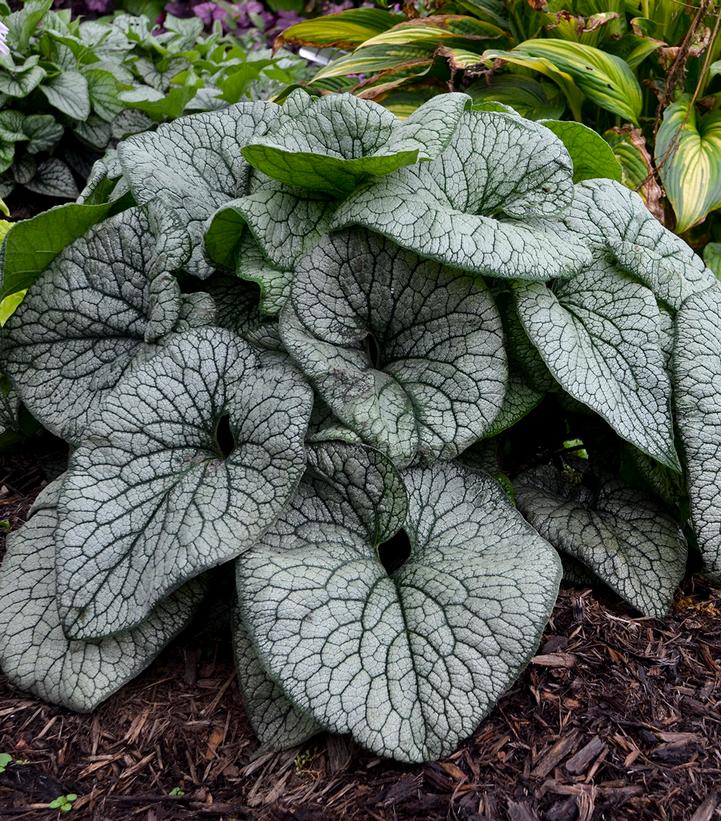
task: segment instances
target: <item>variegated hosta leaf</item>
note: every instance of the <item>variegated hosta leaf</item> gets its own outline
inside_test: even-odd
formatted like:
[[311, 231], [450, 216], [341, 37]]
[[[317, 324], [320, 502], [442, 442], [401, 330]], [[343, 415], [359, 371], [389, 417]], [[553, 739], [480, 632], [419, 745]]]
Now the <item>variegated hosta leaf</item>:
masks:
[[373, 467], [350, 457], [339, 465], [348, 475], [347, 490], [305, 479], [291, 508], [253, 550], [239, 560], [239, 597], [243, 615], [265, 666], [296, 703], [334, 733], [351, 733], [354, 739], [376, 753], [404, 761], [421, 761], [445, 756], [476, 727], [532, 656], [556, 597], [561, 571], [556, 552], [525, 523], [493, 480], [448, 462], [405, 472], [409, 506], [404, 526], [412, 550], [407, 560], [389, 573], [383, 563], [393, 545], [381, 543], [393, 534], [376, 530], [376, 539], [342, 512], [343, 499], [367, 485], [366, 473]]
[[499, 277], [542, 280], [571, 275], [591, 261], [584, 240], [570, 233], [560, 220], [573, 199], [572, 164], [564, 145], [545, 127], [502, 112], [465, 112], [451, 144], [436, 160], [407, 168], [363, 186], [339, 206], [331, 225], [336, 228], [359, 224], [386, 236], [421, 255], [470, 272]]
[[692, 519], [707, 574], [716, 582], [721, 582], [721, 288], [718, 283], [705, 291], [689, 297], [677, 315], [674, 357], [674, 396], [676, 416], [685, 455], [688, 489]]
[[206, 221], [223, 204], [249, 192], [250, 167], [240, 154], [241, 147], [257, 136], [264, 134], [281, 109], [272, 103], [256, 102], [239, 104], [217, 111], [191, 115], [148, 132], [131, 137], [119, 145], [118, 152], [124, 175], [137, 202], [142, 205], [160, 204], [172, 214], [176, 223], [185, 229], [183, 237], [188, 247], [181, 246], [187, 259], [184, 264], [187, 271], [202, 278], [210, 276], [212, 268], [205, 259], [203, 249], [203, 233]]
[[155, 357], [128, 377], [107, 397], [86, 438], [73, 454], [61, 497], [57, 552], [58, 607], [67, 634], [74, 638], [99, 637], [123, 630], [141, 622], [156, 603], [184, 582], [211, 567], [231, 559], [253, 544], [288, 502], [305, 466], [304, 437], [312, 405], [311, 391], [294, 369], [262, 368], [248, 344], [227, 330], [209, 328], [179, 336]]
[[151, 356], [165, 335], [189, 325], [205, 324], [209, 320], [207, 307], [196, 297], [182, 296], [176, 281], [170, 275], [148, 276], [158, 254], [146, 218], [140, 210], [135, 207], [99, 224], [60, 253], [39, 277], [5, 327], [2, 341], [4, 366], [27, 408], [49, 431], [76, 443], [96, 414], [100, 402], [129, 368]]
[[662, 617], [668, 613], [675, 591], [685, 572], [687, 553], [686, 541], [677, 523], [652, 499], [615, 481], [606, 483], [596, 492], [567, 480], [553, 467], [545, 466], [521, 475], [514, 483], [518, 508], [540, 534], [564, 553], [579, 561], [629, 603], [647, 616]]
[[386, 175], [401, 167], [435, 157], [447, 146], [470, 99], [466, 94], [451, 93], [437, 96], [418, 108], [409, 118], [402, 122], [380, 105], [348, 94], [334, 94], [315, 99], [293, 117], [281, 114], [271, 126], [266, 136], [255, 139], [242, 150], [243, 156], [256, 168], [283, 183], [339, 197], [349, 194], [365, 177]]
[[204, 585], [199, 579], [189, 583], [158, 604], [149, 614], [147, 619], [129, 631], [98, 641], [76, 641], [65, 638], [59, 618], [56, 603], [54, 534], [58, 519], [57, 507], [62, 477], [48, 487], [37, 500], [28, 522], [17, 532], [9, 535], [6, 555], [0, 567], [0, 668], [13, 684], [46, 700], [82, 712], [90, 711], [148, 665], [160, 651], [188, 622], [203, 593]]
[[381, 449], [399, 465], [407, 465], [418, 455], [426, 459], [451, 458], [481, 436], [501, 409], [507, 376], [501, 322], [492, 297], [483, 284], [431, 261], [424, 261], [383, 238], [360, 231], [346, 231], [323, 239], [298, 265], [289, 300], [281, 314], [280, 331], [287, 350], [299, 364], [338, 419], [358, 433], [365, 442]]
[[677, 311], [687, 296], [713, 284], [714, 277], [701, 260], [684, 241], [668, 230], [648, 211], [639, 195], [617, 182], [599, 179], [584, 181], [576, 185], [573, 205], [564, 223], [591, 246], [596, 257], [609, 252], [621, 268], [651, 289], [656, 297]]
[[244, 197], [233, 200], [220, 208], [213, 216], [205, 237], [206, 248], [209, 258], [219, 266], [230, 270], [238, 264], [242, 241], [247, 227], [250, 234], [270, 262], [281, 269], [292, 269], [296, 261], [306, 248], [311, 247], [323, 233], [327, 232], [335, 204], [313, 193], [291, 188], [268, 178], [260, 174], [261, 179], [256, 181], [253, 192]]
[[704, 220], [710, 212], [721, 209], [721, 115], [717, 109], [700, 116], [694, 102], [689, 95], [683, 95], [665, 109], [662, 122], [658, 130], [655, 146], [655, 160], [663, 186], [673, 207], [676, 218], [676, 231], [681, 233]]
[[233, 619], [233, 645], [239, 684], [248, 718], [261, 744], [272, 749], [283, 749], [301, 744], [321, 731], [321, 727], [312, 716], [293, 705], [281, 687], [271, 679], [263, 666], [236, 608]]
[[656, 300], [650, 290], [618, 273], [610, 263], [600, 260], [586, 271], [572, 279], [555, 282], [551, 288], [542, 283], [519, 283], [514, 286], [519, 316], [529, 337], [536, 347], [556, 380], [575, 399], [588, 406], [608, 422], [618, 434], [646, 453], [672, 468], [680, 469], [674, 443], [673, 421], [670, 407], [671, 385], [661, 345], [661, 319]]

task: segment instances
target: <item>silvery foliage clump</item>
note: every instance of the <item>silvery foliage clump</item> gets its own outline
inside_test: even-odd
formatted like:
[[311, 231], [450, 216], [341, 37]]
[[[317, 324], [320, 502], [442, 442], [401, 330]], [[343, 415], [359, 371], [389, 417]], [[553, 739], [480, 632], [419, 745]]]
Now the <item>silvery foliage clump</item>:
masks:
[[52, 702], [88, 712], [140, 670], [183, 628], [224, 571], [235, 577], [234, 644], [248, 714], [262, 742], [274, 748], [298, 744], [322, 730], [349, 735], [375, 753], [410, 762], [448, 755], [475, 728], [532, 657], [553, 606], [564, 566], [571, 577], [602, 581], [646, 616], [666, 614], [687, 563], [687, 535], [693, 531], [709, 577], [721, 579], [721, 510], [716, 489], [721, 460], [721, 292], [715, 279], [685, 244], [652, 218], [637, 195], [608, 179], [574, 181], [572, 157], [550, 130], [505, 110], [472, 110], [465, 94], [438, 96], [403, 122], [375, 104], [344, 95], [314, 99], [297, 90], [283, 104], [253, 103], [185, 118], [129, 139], [94, 173], [92, 185], [115, 186], [118, 208], [50, 262], [3, 331], [2, 365], [24, 405], [46, 428], [72, 445], [69, 467], [38, 499], [26, 525], [11, 536], [0, 574], [0, 665], [13, 683]]

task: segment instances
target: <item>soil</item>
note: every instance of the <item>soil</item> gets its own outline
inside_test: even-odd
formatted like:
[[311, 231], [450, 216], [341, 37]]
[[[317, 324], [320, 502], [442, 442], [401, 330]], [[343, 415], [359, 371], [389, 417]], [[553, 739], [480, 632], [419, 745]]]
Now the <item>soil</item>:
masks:
[[[721, 594], [693, 576], [678, 595], [671, 617], [663, 621], [638, 618], [609, 593], [564, 587], [542, 643], [529, 668], [472, 737], [445, 761], [412, 767], [378, 759], [343, 738], [320, 737], [301, 748], [278, 753], [260, 751], [245, 717], [235, 682], [227, 624], [207, 612], [143, 674], [90, 715], [77, 715], [17, 693], [0, 677], [0, 751], [15, 758], [0, 775], [0, 819], [71, 819], [160, 821], [194, 819], [278, 819], [282, 821], [393, 819], [459, 819], [463, 821], [587, 821], [605, 819], [710, 821], [721, 816]], [[48, 459], [47, 443], [0, 460], [0, 519], [18, 527], [38, 489], [58, 472], [62, 454], [57, 448]], [[78, 796], [67, 816], [47, 808], [48, 803], [71, 792]]]

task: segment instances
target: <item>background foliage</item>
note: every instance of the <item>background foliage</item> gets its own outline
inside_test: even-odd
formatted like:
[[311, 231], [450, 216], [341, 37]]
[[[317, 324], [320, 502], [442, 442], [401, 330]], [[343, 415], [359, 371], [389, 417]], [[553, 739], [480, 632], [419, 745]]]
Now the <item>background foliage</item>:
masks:
[[650, 210], [699, 246], [718, 234], [715, 222], [705, 218], [721, 206], [721, 99], [719, 25], [719, 6], [709, 0], [697, 4], [668, 0], [444, 0], [405, 7], [403, 17], [385, 10], [349, 10], [330, 17], [299, 23], [285, 32], [279, 42], [341, 48], [347, 51], [317, 73], [309, 87], [332, 81], [364, 97], [382, 102], [398, 114], [406, 114], [427, 98], [450, 89], [463, 89], [476, 99], [501, 101], [528, 118], [567, 117], [584, 123], [604, 135], [623, 167], [625, 183], [641, 192]]
[[261, 99], [306, 75], [305, 62], [287, 52], [274, 56], [267, 50], [255, 49], [222, 32], [219, 23], [206, 35], [202, 19], [165, 17], [163, 30], [157, 30], [147, 17], [122, 14], [100, 22], [72, 19], [69, 11], [51, 11], [51, 0], [33, 0], [11, 15], [5, 5], [9, 54], [0, 56], [0, 196], [10, 197], [17, 188], [21, 198], [9, 201], [10, 207], [27, 199], [27, 192], [56, 199], [74, 199], [84, 184], [93, 162], [118, 140], [190, 112], [217, 109], [244, 99]]

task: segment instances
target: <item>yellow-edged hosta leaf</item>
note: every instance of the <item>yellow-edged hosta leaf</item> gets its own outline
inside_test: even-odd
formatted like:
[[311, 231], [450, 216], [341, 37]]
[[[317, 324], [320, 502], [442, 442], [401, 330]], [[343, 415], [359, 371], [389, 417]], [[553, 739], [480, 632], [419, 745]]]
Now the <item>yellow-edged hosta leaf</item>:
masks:
[[353, 48], [405, 19], [403, 15], [396, 14], [380, 9], [358, 8], [309, 19], [287, 28], [276, 40], [276, 45], [291, 44], [324, 47]]
[[563, 92], [573, 115], [576, 120], [581, 120], [581, 107], [584, 96], [569, 73], [561, 70], [550, 61], [546, 59], [519, 52], [517, 50], [507, 51], [491, 49], [484, 52], [483, 57], [486, 64], [491, 64], [498, 59], [542, 74], [555, 82]]
[[684, 95], [666, 109], [656, 138], [655, 159], [667, 196], [673, 207], [676, 217], [676, 230], [680, 233], [704, 220], [709, 213], [721, 207], [721, 112], [713, 111], [700, 117], [688, 95]]
[[479, 65], [482, 61], [482, 57], [481, 53], [462, 48], [451, 47], [447, 46], [441, 46], [438, 50], [438, 55], [447, 59], [451, 68], [457, 70], [473, 68]]
[[355, 74], [370, 75], [391, 70], [395, 73], [406, 72], [408, 77], [412, 74], [423, 74], [432, 63], [436, 43], [421, 43], [419, 44], [395, 45], [384, 44], [362, 48], [331, 63], [320, 70], [313, 79], [313, 83], [319, 80]]
[[525, 41], [514, 48], [511, 53], [519, 57], [543, 60], [570, 77], [587, 98], [602, 108], [618, 115], [637, 125], [642, 106], [642, 92], [639, 84], [629, 65], [620, 58], [588, 45], [555, 39], [534, 39]]
[[382, 44], [402, 45], [416, 43], [430, 43], [441, 46], [445, 41], [463, 39], [469, 41], [466, 46], [471, 47], [473, 41], [494, 40], [507, 36], [507, 32], [493, 24], [462, 15], [436, 15], [407, 21], [399, 24], [365, 41], [360, 48], [365, 48]]

